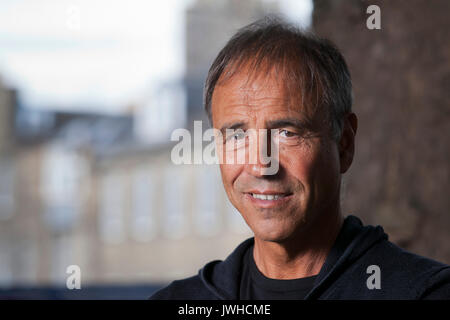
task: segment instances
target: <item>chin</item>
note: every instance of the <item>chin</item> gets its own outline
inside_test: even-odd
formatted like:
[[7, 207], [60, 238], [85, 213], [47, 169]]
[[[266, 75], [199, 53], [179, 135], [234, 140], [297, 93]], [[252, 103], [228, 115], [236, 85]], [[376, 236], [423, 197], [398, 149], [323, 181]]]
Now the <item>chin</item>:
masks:
[[294, 231], [290, 230], [276, 228], [272, 227], [266, 228], [258, 228], [254, 231], [255, 237], [263, 241], [266, 241], [280, 243], [285, 241], [290, 238], [293, 232]]
[[286, 241], [290, 237], [286, 236], [263, 236], [265, 235], [257, 237], [259, 240], [267, 242], [280, 243], [280, 244]]
[[266, 241], [281, 243], [298, 237], [298, 235], [306, 231], [305, 218], [301, 219], [287, 219], [283, 221], [279, 221], [278, 219], [271, 219], [255, 222], [250, 227], [253, 231], [256, 237], [261, 240]]

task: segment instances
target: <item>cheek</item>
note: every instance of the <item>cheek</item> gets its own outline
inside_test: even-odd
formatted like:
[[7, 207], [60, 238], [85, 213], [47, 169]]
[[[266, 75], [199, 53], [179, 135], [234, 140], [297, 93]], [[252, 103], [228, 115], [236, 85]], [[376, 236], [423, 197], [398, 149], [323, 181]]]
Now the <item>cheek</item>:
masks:
[[221, 164], [220, 167], [223, 182], [225, 189], [225, 190], [230, 198], [232, 197], [233, 185], [234, 182], [237, 178], [242, 170], [242, 165]]
[[338, 159], [332, 147], [327, 150], [327, 146], [319, 145], [315, 145], [298, 147], [294, 149], [290, 148], [280, 149], [280, 162], [284, 167], [288, 174], [293, 177], [307, 188], [314, 188], [315, 184], [320, 181], [327, 184], [329, 181], [332, 185], [335, 177], [339, 170]]
[[290, 149], [288, 148], [281, 148], [279, 158], [280, 156], [280, 165], [285, 169], [289, 176], [291, 176], [303, 183], [305, 183], [309, 181], [314, 170], [314, 166], [317, 165], [315, 160], [315, 156], [310, 150], [306, 150], [303, 148]]

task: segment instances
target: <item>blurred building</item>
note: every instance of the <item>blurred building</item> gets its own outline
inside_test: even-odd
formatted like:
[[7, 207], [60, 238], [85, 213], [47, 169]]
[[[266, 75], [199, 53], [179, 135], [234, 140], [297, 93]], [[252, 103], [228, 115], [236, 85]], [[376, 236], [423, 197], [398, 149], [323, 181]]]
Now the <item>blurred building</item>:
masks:
[[[36, 132], [29, 141], [19, 127], [14, 131], [18, 142], [7, 168], [2, 157], [2, 185], [13, 190], [2, 190], [2, 219], [0, 223], [1, 244], [0, 248], [1, 260], [0, 278], [2, 286], [48, 284], [64, 286], [67, 266], [74, 264], [81, 266], [83, 284], [120, 282], [160, 283], [197, 272], [203, 262], [224, 257], [234, 245], [250, 234], [240, 216], [228, 202], [221, 184], [218, 168], [209, 166], [171, 165], [170, 152], [175, 143], [143, 144], [134, 135], [132, 116], [115, 116], [53, 112], [52, 114], [45, 112], [45, 116], [51, 116], [53, 125], [44, 129], [45, 133]], [[36, 140], [36, 136], [47, 137]]]
[[10, 150], [14, 143], [13, 139], [14, 115], [14, 110], [16, 103], [16, 91], [4, 85], [0, 77], [0, 141], [0, 154], [2, 155], [6, 154]]
[[6, 232], [10, 226], [10, 222], [13, 217], [16, 210], [15, 189], [16, 167], [13, 154], [14, 144], [14, 115], [17, 99], [15, 90], [9, 88], [2, 82], [0, 77], [0, 285], [4, 284], [8, 285], [12, 279], [12, 269], [10, 268], [11, 260], [11, 247], [13, 243], [10, 234]]
[[208, 71], [214, 59], [221, 49], [235, 32], [246, 25], [263, 17], [269, 13], [276, 14], [280, 12], [276, 1], [252, 0], [241, 1], [237, 0], [220, 0], [216, 1], [198, 0], [186, 11], [185, 47], [186, 53], [186, 69], [185, 82], [187, 93], [188, 121], [199, 120], [208, 121], [205, 113], [203, 109], [203, 86]]
[[[0, 187], [0, 287], [47, 285], [64, 286], [67, 277], [66, 268], [72, 264], [80, 265], [82, 272], [82, 285], [100, 283], [162, 283], [194, 274], [209, 260], [225, 258], [235, 246], [251, 234], [240, 215], [229, 202], [224, 191], [217, 166], [207, 165], [173, 165], [170, 157], [172, 148], [178, 141], [170, 141], [171, 132], [176, 128], [192, 128], [193, 120], [204, 120], [202, 105], [202, 88], [207, 69], [220, 48], [237, 29], [263, 16], [267, 10], [262, 1], [196, 1], [187, 12], [186, 25], [186, 61], [187, 69], [185, 79], [164, 83], [139, 105], [134, 106], [127, 115], [115, 115], [30, 109], [18, 103], [13, 90], [1, 87], [0, 92], [0, 119], [2, 123], [0, 137], [2, 183]], [[203, 131], [209, 126], [204, 121]], [[192, 153], [203, 151], [192, 149]]]

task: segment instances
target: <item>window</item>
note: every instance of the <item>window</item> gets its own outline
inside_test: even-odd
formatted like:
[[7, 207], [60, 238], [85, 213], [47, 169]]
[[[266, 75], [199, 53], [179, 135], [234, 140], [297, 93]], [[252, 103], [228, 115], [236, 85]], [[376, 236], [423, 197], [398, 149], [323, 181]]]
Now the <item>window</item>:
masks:
[[222, 184], [217, 166], [207, 165], [199, 167], [196, 171], [196, 185], [195, 194], [196, 204], [194, 214], [194, 222], [196, 230], [199, 234], [206, 236], [211, 236], [217, 234], [220, 228], [220, 212], [217, 207], [218, 199], [220, 195], [221, 184]]
[[6, 161], [3, 159], [0, 163], [0, 217], [0, 221], [10, 219], [13, 215], [15, 209], [14, 196], [14, 179], [15, 175], [13, 163], [12, 161]]
[[116, 173], [107, 173], [102, 179], [100, 185], [100, 202], [99, 219], [100, 237], [104, 242], [113, 244], [122, 242], [125, 238], [124, 227], [124, 204], [123, 175]]
[[12, 247], [10, 241], [12, 241], [5, 236], [7, 235], [3, 235], [0, 238], [0, 262], [1, 260], [0, 267], [0, 286], [5, 287], [9, 286], [13, 284], [12, 256]]
[[52, 230], [57, 232], [64, 231], [71, 228], [78, 217], [83, 200], [82, 196], [86, 190], [81, 189], [82, 179], [87, 176], [87, 163], [85, 159], [74, 151], [55, 144], [43, 150], [45, 151], [42, 165], [41, 178], [41, 195], [45, 208], [44, 215], [44, 219], [46, 223]]
[[165, 172], [163, 189], [164, 205], [165, 208], [163, 212], [163, 229], [166, 236], [170, 238], [180, 238], [186, 234], [187, 224], [186, 217], [185, 184], [187, 171], [186, 168], [177, 167], [170, 165]]
[[135, 133], [142, 142], [151, 143], [156, 143], [163, 142], [170, 138], [171, 132], [176, 128], [184, 127], [186, 122], [186, 98], [183, 86], [176, 84], [168, 84], [161, 87], [153, 95], [150, 101], [137, 110], [135, 121]]
[[154, 172], [146, 169], [137, 169], [134, 173], [132, 179], [132, 210], [131, 233], [134, 239], [138, 241], [150, 241], [155, 237], [156, 233], [155, 212], [154, 213], [155, 203], [155, 193], [156, 189], [154, 176], [155, 176]]

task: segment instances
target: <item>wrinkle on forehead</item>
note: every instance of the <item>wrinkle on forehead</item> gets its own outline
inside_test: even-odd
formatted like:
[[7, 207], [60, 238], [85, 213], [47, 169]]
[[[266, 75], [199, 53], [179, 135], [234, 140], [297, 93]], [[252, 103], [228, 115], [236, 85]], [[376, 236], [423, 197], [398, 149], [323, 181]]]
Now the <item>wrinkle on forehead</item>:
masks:
[[230, 90], [231, 92], [227, 98], [229, 105], [244, 105], [249, 107], [246, 113], [247, 116], [257, 117], [257, 113], [261, 108], [277, 106], [285, 106], [289, 115], [296, 116], [301, 116], [304, 120], [313, 122], [317, 108], [312, 108], [305, 104], [305, 98], [299, 86], [294, 87], [288, 83], [280, 73], [282, 70], [275, 65], [268, 67], [261, 68], [258, 72], [250, 72], [248, 64], [236, 70], [225, 70], [217, 83], [215, 92], [219, 88]]

